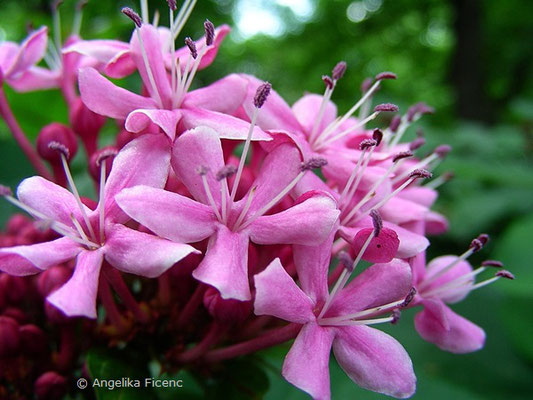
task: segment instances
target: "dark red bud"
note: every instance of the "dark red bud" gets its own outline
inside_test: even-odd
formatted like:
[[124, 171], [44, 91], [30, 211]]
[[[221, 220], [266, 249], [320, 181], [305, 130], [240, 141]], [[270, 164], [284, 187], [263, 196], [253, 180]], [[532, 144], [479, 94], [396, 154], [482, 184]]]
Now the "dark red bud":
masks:
[[28, 286], [27, 282], [24, 277], [11, 276], [3, 273], [0, 277], [1, 285], [4, 289], [7, 301], [11, 304], [17, 304], [26, 298], [28, 290]]
[[72, 275], [72, 271], [68, 268], [62, 265], [58, 265], [47, 269], [38, 276], [36, 283], [37, 288], [40, 294], [44, 298], [67, 282]]
[[222, 323], [235, 324], [243, 322], [250, 314], [252, 310], [252, 303], [249, 301], [240, 301], [232, 299], [223, 299], [215, 288], [209, 288], [205, 291], [203, 302], [210, 315], [217, 321]]
[[51, 123], [43, 128], [37, 137], [36, 144], [38, 154], [44, 159], [52, 163], [61, 163], [61, 154], [63, 154], [67, 157], [67, 161], [71, 160], [76, 154], [78, 147], [74, 132], [68, 127], [59, 123]]
[[90, 154], [96, 150], [96, 144], [99, 133], [106, 121], [106, 118], [89, 110], [81, 100], [79, 97], [74, 103], [69, 112], [69, 118], [70, 124], [74, 132], [81, 138]]
[[4, 308], [3, 314], [4, 316], [12, 318], [20, 324], [22, 324], [26, 323], [28, 318], [25, 312], [19, 308], [13, 307], [9, 307], [5, 309]]
[[47, 352], [48, 348], [47, 338], [45, 334], [40, 328], [35, 325], [31, 324], [27, 324], [20, 327], [19, 332], [21, 344], [21, 349], [23, 353], [29, 356], [39, 356], [44, 354]]
[[38, 400], [58, 400], [63, 398], [66, 393], [67, 389], [67, 382], [66, 378], [53, 371], [50, 371], [43, 374], [35, 381], [34, 386], [34, 391], [36, 396]]
[[19, 324], [15, 319], [5, 316], [0, 316], [0, 358], [4, 358], [13, 356], [17, 354], [19, 350], [20, 346]]
[[6, 228], [7, 233], [15, 235], [19, 233], [24, 229], [32, 225], [33, 221], [25, 215], [21, 214], [15, 214], [9, 219], [7, 223]]

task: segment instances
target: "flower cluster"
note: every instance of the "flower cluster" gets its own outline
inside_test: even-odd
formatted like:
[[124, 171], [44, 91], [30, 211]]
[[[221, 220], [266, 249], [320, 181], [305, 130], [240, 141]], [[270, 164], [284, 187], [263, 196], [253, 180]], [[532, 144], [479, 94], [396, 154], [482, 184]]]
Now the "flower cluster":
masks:
[[[427, 235], [446, 231], [446, 218], [430, 209], [437, 196], [436, 188], [448, 179], [447, 174], [431, 180], [431, 172], [451, 149], [443, 144], [421, 159], [413, 154], [426, 143], [422, 135], [410, 142], [401, 142], [406, 129], [432, 108], [420, 102], [401, 115], [396, 104], [371, 105], [374, 93], [396, 74], [384, 72], [362, 84], [362, 98], [341, 116], [331, 98], [347, 67], [340, 61], [324, 79], [324, 95], [307, 94], [290, 107], [269, 83], [245, 74], [231, 74], [208, 86], [192, 90], [196, 72], [211, 65], [230, 27], [217, 27], [206, 19], [204, 37], [195, 41], [187, 37], [179, 50], [174, 45], [196, 1], [186, 0], [178, 13], [176, 2], [169, 0], [170, 27], [149, 22], [146, 0], [141, 2], [142, 17], [129, 7], [121, 10], [135, 24], [129, 44], [113, 40], [82, 40], [78, 34], [82, 9], [78, 9], [73, 33], [63, 44], [56, 28], [55, 43], [48, 46], [48, 28], [38, 29], [20, 44], [0, 43], [0, 80], [17, 91], [57, 88], [63, 93], [70, 117], [69, 127], [54, 121], [40, 130], [35, 146], [25, 137], [0, 88], [0, 112], [19, 145], [39, 174], [21, 181], [14, 196], [7, 186], [0, 186], [1, 196], [33, 217], [35, 222], [19, 214], [12, 217], [0, 241], [0, 359], [2, 376], [12, 383], [0, 390], [21, 395], [29, 385], [41, 399], [63, 394], [71, 367], [78, 363], [91, 340], [130, 343], [142, 332], [162, 332], [166, 340], [157, 361], [169, 369], [205, 367], [296, 338], [283, 364], [283, 377], [316, 399], [330, 399], [329, 364], [331, 349], [346, 374], [361, 387], [403, 399], [415, 393], [416, 379], [409, 356], [398, 340], [371, 326], [397, 322], [403, 309], [421, 307], [414, 321], [419, 336], [444, 350], [461, 354], [482, 348], [486, 335], [480, 327], [453, 312], [446, 304], [463, 300], [469, 292], [501, 278], [514, 278], [498, 261], [487, 260], [474, 270], [466, 259], [485, 245], [489, 236], [481, 234], [461, 256], [443, 256], [426, 263]], [[69, 167], [80, 142], [87, 155], [87, 170], [94, 180], [98, 201], [81, 196]], [[116, 121], [119, 130], [112, 145], [101, 147], [98, 137], [107, 117]], [[140, 75], [143, 90], [136, 94], [110, 81], [136, 73]], [[392, 116], [386, 129], [368, 129], [367, 124], [383, 112]], [[498, 268], [495, 277], [476, 283], [474, 278], [490, 267]], [[46, 368], [29, 368], [28, 357], [44, 359]], [[45, 320], [60, 328], [47, 333], [37, 325]], [[83, 330], [84, 343], [73, 332]], [[43, 57], [49, 68], [37, 66]]]

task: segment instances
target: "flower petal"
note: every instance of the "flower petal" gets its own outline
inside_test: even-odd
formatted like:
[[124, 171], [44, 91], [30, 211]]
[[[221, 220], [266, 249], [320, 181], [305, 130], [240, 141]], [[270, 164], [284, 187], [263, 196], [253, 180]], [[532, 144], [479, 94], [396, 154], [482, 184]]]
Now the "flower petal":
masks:
[[48, 27], [44, 26], [39, 29], [28, 36], [20, 46], [17, 56], [13, 61], [9, 70], [3, 72], [7, 75], [15, 75], [28, 69], [42, 59], [46, 51], [48, 36], [47, 38], [48, 31]]
[[200, 252], [191, 246], [174, 242], [141, 232], [127, 228], [122, 225], [117, 224], [109, 227], [106, 231], [105, 258], [112, 265], [121, 271], [151, 278], [158, 277], [177, 262], [192, 253], [200, 254]]
[[315, 320], [315, 316], [313, 312], [314, 303], [296, 284], [283, 267], [278, 257], [268, 265], [266, 269], [254, 277], [256, 291], [256, 295], [254, 303], [254, 311], [256, 315], [271, 315], [285, 320], [302, 324]]
[[116, 40], [79, 40], [63, 49], [62, 54], [76, 53], [92, 58], [103, 64], [107, 64], [109, 62], [119, 54], [125, 51], [129, 51], [130, 46], [129, 43]]
[[0, 270], [11, 275], [22, 276], [34, 274], [53, 266], [73, 259], [82, 249], [80, 245], [73, 241], [67, 238], [61, 238], [53, 241], [34, 244], [32, 245], [0, 248]]
[[365, 326], [347, 326], [336, 328], [336, 335], [333, 344], [333, 350], [338, 363], [351, 379], [363, 388], [398, 398], [407, 398], [414, 394], [416, 387], [416, 379], [410, 357], [400, 343], [390, 336], [376, 329]]
[[64, 285], [47, 297], [47, 301], [65, 313], [68, 317], [83, 316], [90, 318], [96, 318], [96, 301], [100, 271], [103, 259], [103, 250], [99, 249], [94, 251], [83, 251], [78, 255], [73, 275]]
[[56, 70], [50, 70], [40, 67], [32, 66], [21, 74], [14, 78], [7, 79], [9, 85], [18, 92], [24, 92], [50, 89], [59, 87], [61, 79], [61, 72]]
[[330, 400], [330, 392], [329, 361], [334, 334], [331, 329], [321, 327], [315, 323], [307, 323], [302, 329], [293, 344], [285, 359], [282, 370], [282, 374], [285, 379], [300, 389], [310, 394], [314, 400]]
[[302, 198], [298, 203], [286, 210], [276, 214], [259, 217], [250, 225], [250, 237], [253, 242], [260, 244], [295, 244], [311, 246], [320, 244], [326, 240], [330, 234], [339, 216], [340, 212], [337, 208], [335, 200], [326, 193], [316, 192], [311, 192], [301, 197]]
[[210, 239], [205, 257], [198, 267], [193, 272], [193, 277], [218, 289], [223, 299], [234, 299], [244, 301], [251, 299], [250, 287], [248, 279], [248, 248], [249, 240], [248, 236], [242, 233], [235, 233], [231, 231], [225, 226], [219, 224], [217, 232]]
[[215, 232], [216, 217], [210, 207], [179, 194], [156, 188], [141, 185], [121, 191], [115, 198], [120, 207], [132, 218], [158, 235], [170, 240], [181, 243], [191, 243], [206, 239]]
[[[474, 270], [468, 261], [462, 260], [443, 275], [437, 279], [423, 290], [426, 291], [436, 289], [452, 281], [472, 272]], [[463, 284], [460, 289], [451, 289], [438, 296], [442, 300], [447, 303], [455, 303], [464, 299], [469, 293], [474, 282], [473, 278], [466, 280], [462, 280]], [[425, 279], [428, 279], [457, 260], [459, 258], [454, 255], [447, 255], [438, 257], [430, 261], [427, 266]]]
[[395, 259], [388, 264], [375, 264], [368, 268], [353, 279], [339, 294], [335, 299], [325, 316], [340, 316], [387, 304], [405, 298], [412, 286], [411, 273], [409, 265], [404, 261]]
[[[486, 333], [478, 326], [466, 319], [455, 313], [440, 301], [424, 301], [424, 310], [419, 313], [415, 316], [415, 328], [424, 340], [433, 343], [443, 350], [455, 353], [466, 353], [480, 350], [484, 345]], [[447, 324], [441, 323], [444, 318]]]
[[148, 185], [154, 187], [160, 188], [164, 187], [168, 177], [170, 156], [170, 144], [168, 140], [164, 135], [156, 134], [145, 134], [127, 144], [118, 154], [113, 161], [111, 172], [105, 185], [105, 211], [106, 219], [111, 219], [115, 221], [123, 220], [124, 221], [128, 219], [120, 209], [116, 203], [114, 198], [122, 189], [139, 185]]
[[89, 109], [98, 114], [117, 119], [125, 119], [131, 111], [138, 109], [150, 109], [157, 108], [156, 103], [150, 98], [140, 96], [115, 85], [101, 75], [93, 68], [88, 67], [79, 70], [79, 88], [82, 100]]
[[[396, 233], [396, 232], [388, 228], [382, 228], [379, 236], [374, 236], [370, 241], [362, 256], [363, 259], [369, 262], [376, 263], [385, 263], [391, 261], [397, 254], [400, 242]], [[355, 254], [359, 254], [363, 248], [369, 237], [373, 232], [375, 228], [362, 228], [354, 237], [351, 244]]]
[[130, 132], [139, 133], [145, 130], [152, 122], [161, 128], [169, 138], [169, 139], [173, 141], [176, 135], [176, 128], [178, 123], [181, 118], [181, 113], [177, 110], [142, 109], [131, 111], [125, 122], [125, 128]]
[[[310, 135], [320, 110], [323, 98], [323, 96], [315, 94], [308, 94], [300, 98], [297, 102], [293, 104], [292, 109], [301, 126], [306, 134]], [[337, 116], [337, 107], [333, 102], [329, 101], [324, 109], [324, 113], [320, 123], [316, 132], [318, 134], [324, 130]]]

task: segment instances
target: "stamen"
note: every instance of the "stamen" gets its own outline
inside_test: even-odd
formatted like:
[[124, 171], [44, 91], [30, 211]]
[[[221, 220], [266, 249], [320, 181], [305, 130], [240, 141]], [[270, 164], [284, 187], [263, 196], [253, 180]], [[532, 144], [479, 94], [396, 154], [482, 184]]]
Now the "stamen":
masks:
[[382, 72], [376, 75], [375, 80], [376, 78], [376, 81], [384, 80], [386, 79], [395, 80], [397, 79], [397, 75], [392, 72], [386, 71], [387, 72]]
[[121, 8], [121, 12], [132, 20], [135, 24], [138, 29], [142, 26], [142, 21], [140, 16], [132, 9], [128, 7]]
[[370, 216], [372, 219], [372, 221], [374, 229], [374, 237], [378, 237], [383, 227], [383, 222], [381, 217], [379, 213], [376, 209], [372, 209], [370, 212]]
[[380, 129], [376, 128], [377, 129], [374, 129], [372, 137], [376, 142], [376, 146], [379, 146], [383, 138], [383, 133]]
[[402, 120], [400, 115], [395, 115], [392, 119], [389, 125], [389, 128], [391, 132], [396, 132]]
[[363, 80], [363, 81], [360, 88], [362, 93], [365, 94], [371, 88], [373, 81], [373, 79], [369, 77], [368, 77]]
[[96, 166], [99, 168], [103, 161], [104, 161], [109, 158], [114, 157], [118, 154], [118, 153], [117, 149], [108, 147], [108, 148], [101, 150], [97, 157], [95, 161]]
[[361, 150], [365, 150], [375, 146], [377, 146], [377, 141], [374, 139], [363, 139], [360, 144], [360, 148]]
[[53, 18], [54, 36], [55, 45], [57, 50], [57, 54], [59, 55], [59, 51], [61, 48], [62, 41], [61, 34], [61, 22], [59, 8], [62, 4], [64, 0], [54, 0], [52, 3], [52, 14]]
[[439, 145], [436, 149], [435, 147], [434, 153], [437, 154], [440, 159], [445, 158], [450, 151], [452, 150], [451, 146], [447, 145]]
[[412, 151], [414, 151], [418, 149], [423, 146], [426, 142], [425, 138], [421, 137], [417, 137], [416, 139], [409, 143], [409, 149]]
[[415, 287], [412, 287], [404, 300], [400, 305], [401, 308], [404, 308], [408, 306], [412, 301], [417, 293], [417, 291]]
[[215, 36], [215, 28], [212, 22], [207, 19], [204, 23], [204, 27], [206, 40], [206, 44], [207, 46], [211, 46], [214, 42]]
[[63, 144], [59, 142], [55, 141], [51, 141], [48, 145], [48, 148], [52, 150], [58, 151], [61, 155], [67, 159], [70, 159], [70, 152], [68, 148]]
[[480, 282], [476, 284], [471, 287], [471, 290], [475, 290], [488, 285], [502, 278], [513, 280], [515, 279], [514, 275], [510, 272], [506, 270], [501, 270], [496, 273], [494, 277], [482, 282]]
[[348, 252], [344, 251], [340, 251], [337, 257], [339, 261], [350, 274], [352, 272], [353, 264], [354, 260], [351, 257]]
[[433, 153], [423, 159], [416, 164], [412, 167], [412, 170], [408, 170], [397, 176], [392, 180], [392, 184], [396, 184], [400, 182], [411, 174], [413, 170], [420, 169], [422, 169], [427, 166], [434, 161], [439, 158], [438, 153], [437, 155], [434, 151]]
[[4, 197], [7, 196], [12, 196], [12, 191], [8, 186], [2, 185], [0, 183], [0, 196]]
[[234, 165], [228, 165], [221, 168], [217, 173], [215, 177], [217, 181], [225, 181], [221, 183], [222, 197], [222, 202], [221, 206], [222, 210], [222, 219], [225, 224], [227, 221], [227, 214], [228, 212], [227, 207], [228, 185], [227, 180], [230, 176], [234, 175], [237, 169]]
[[167, 0], [168, 5], [171, 11], [176, 11], [177, 9], [177, 7], [176, 0]]
[[176, 19], [177, 23], [175, 26], [173, 36], [173, 40], [176, 40], [181, 31], [183, 27], [187, 21], [195, 6], [197, 0], [186, 0], [182, 5]]
[[499, 277], [507, 279], [514, 280], [515, 278], [515, 277], [510, 271], [506, 270], [503, 270], [496, 272], [496, 276]]
[[387, 323], [391, 322], [395, 319], [392, 315], [391, 317], [363, 320], [345, 320], [332, 323], [330, 318], [320, 318], [318, 321], [319, 325], [344, 326], [372, 325], [382, 323]]
[[254, 97], [254, 106], [259, 109], [263, 106], [270, 93], [271, 89], [271, 85], [269, 82], [265, 82], [259, 86]]
[[189, 37], [186, 37], [184, 41], [187, 47], [189, 48], [192, 58], [195, 59], [198, 57], [198, 53], [195, 42]]
[[381, 104], [377, 105], [374, 109], [374, 112], [395, 112], [399, 111], [399, 107], [397, 105], [390, 103], [383, 103], [385, 104]]
[[487, 243], [490, 237], [486, 234], [480, 234], [477, 238], [473, 239], [470, 245], [470, 250], [471, 248], [473, 252], [477, 252], [481, 250]]
[[346, 62], [342, 61], [338, 62], [332, 71], [332, 77], [334, 81], [337, 81], [342, 78], [347, 68], [347, 66]]
[[[361, 142], [360, 147], [362, 151], [359, 158], [357, 163], [348, 180], [340, 197], [339, 204], [341, 207], [344, 203], [345, 195], [346, 197], [346, 203], [348, 206], [362, 178], [362, 173], [358, 175], [358, 173], [362, 163], [363, 165], [362, 171], [364, 171], [370, 160], [373, 151], [376, 146], [371, 146], [372, 143], [377, 142], [373, 139], [366, 139]], [[365, 160], [365, 155], [367, 152], [368, 148], [371, 148], [366, 159]], [[357, 180], [354, 185], [353, 183], [357, 176]]]
[[392, 311], [391, 319], [392, 317], [391, 324], [393, 324], [393, 325], [398, 323], [401, 316], [401, 314], [400, 310], [396, 309]]
[[159, 10], [156, 9], [154, 12], [153, 20], [152, 21], [152, 25], [156, 28], [157, 28], [159, 24], [160, 16]]
[[392, 159], [393, 163], [395, 163], [400, 160], [406, 158], [412, 157], [414, 155], [412, 151], [403, 151], [405, 152], [396, 153], [398, 154], [394, 155]]
[[223, 221], [216, 204], [215, 202], [207, 181], [206, 174], [208, 173], [209, 169], [205, 166], [199, 166], [196, 170], [197, 173], [201, 176], [204, 189], [205, 192], [208, 199], [209, 204], [214, 212], [219, 222]]
[[78, 233], [83, 240], [87, 242], [90, 242], [89, 238], [86, 235], [81, 225], [76, 219], [73, 214], [70, 214], [70, 218]]
[[334, 85], [332, 78], [327, 75], [323, 75], [322, 78], [323, 81], [326, 86], [326, 89], [333, 89]]
[[100, 156], [96, 161], [96, 166], [101, 166], [100, 175], [99, 198], [99, 222], [100, 242], [103, 246], [104, 242], [104, 229], [105, 207], [105, 191], [106, 169], [106, 163], [101, 161], [112, 156], [110, 151], [107, 156], [103, 152]]
[[254, 196], [258, 186], [254, 186], [251, 190], [249, 195], [246, 201], [245, 205], [240, 214], [234, 225], [234, 231], [238, 231], [241, 227], [240, 226], [247, 214], [251, 205]]
[[503, 268], [503, 266], [504, 266], [502, 262], [495, 260], [486, 260], [481, 263], [482, 268], [483, 267], [488, 267]]
[[[323, 137], [323, 141], [314, 147], [318, 150], [324, 147], [328, 144], [335, 141], [360, 128], [365, 126], [368, 122], [374, 119], [379, 115], [379, 111], [373, 113], [367, 117], [361, 120], [356, 124], [337, 134], [333, 136], [327, 137]], [[321, 138], [323, 134], [321, 134], [317, 140], [317, 141]]]
[[314, 169], [318, 169], [324, 166], [328, 163], [326, 159], [321, 157], [313, 157], [308, 160], [304, 162], [302, 162], [300, 166], [300, 170], [303, 172], [308, 171]]
[[140, 2], [141, 8], [141, 12], [144, 23], [149, 23], [149, 17], [148, 4], [148, 0], [141, 0]]
[[236, 173], [237, 169], [234, 165], [226, 165], [219, 170], [216, 175], [216, 179], [217, 181], [221, 181], [222, 179], [226, 179], [230, 177]]
[[83, 8], [88, 4], [88, 0], [81, 0], [77, 2], [74, 18], [72, 30], [72, 34], [76, 36], [79, 36], [81, 28], [83, 15]]
[[425, 185], [425, 187], [433, 189], [437, 189], [439, 187], [443, 184], [449, 181], [454, 178], [454, 173], [449, 171], [447, 171], [435, 179]]
[[424, 169], [414, 169], [409, 175], [410, 178], [415, 178], [428, 179], [432, 177], [432, 173]]

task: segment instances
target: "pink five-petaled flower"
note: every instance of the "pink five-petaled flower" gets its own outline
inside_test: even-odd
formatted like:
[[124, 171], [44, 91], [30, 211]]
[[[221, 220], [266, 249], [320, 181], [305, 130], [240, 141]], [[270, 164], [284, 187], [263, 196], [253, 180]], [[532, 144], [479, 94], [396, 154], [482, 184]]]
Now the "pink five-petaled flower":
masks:
[[329, 267], [332, 237], [320, 246], [294, 246], [294, 261], [302, 289], [298, 287], [276, 258], [265, 270], [255, 276], [256, 296], [254, 306], [256, 315], [271, 315], [294, 323], [303, 325], [283, 364], [282, 374], [291, 383], [310, 394], [315, 399], [330, 399], [329, 362], [331, 347], [339, 364], [352, 380], [364, 388], [400, 398], [410, 397], [415, 392], [416, 380], [410, 358], [403, 347], [392, 337], [367, 325], [380, 322], [394, 322], [396, 317], [374, 318], [380, 314], [401, 307], [411, 287], [411, 276], [409, 265], [401, 260], [395, 259], [385, 264], [375, 264], [356, 277], [338, 293], [323, 316], [320, 316], [328, 298], [327, 273]]
[[[18, 188], [18, 204], [64, 237], [45, 243], [0, 249], [0, 264], [3, 271], [13, 275], [24, 275], [35, 274], [55, 265], [76, 258], [76, 265], [71, 280], [47, 297], [48, 301], [70, 316], [96, 317], [96, 297], [101, 266], [104, 260], [121, 271], [148, 277], [157, 277], [175, 263], [196, 250], [188, 245], [176, 243], [128, 228], [122, 224], [130, 219], [120, 210], [114, 199], [115, 195], [124, 188], [140, 184], [163, 187], [167, 179], [169, 166], [169, 155], [166, 149], [166, 139], [159, 135], [145, 135], [128, 144], [114, 159], [110, 175], [101, 193], [98, 207], [93, 211], [82, 204], [78, 195], [73, 195], [65, 189], [40, 177], [32, 177], [23, 181]], [[17, 203], [12, 197], [7, 199]]]
[[251, 296], [248, 278], [248, 263], [247, 258], [249, 241], [259, 244], [319, 244], [328, 237], [339, 214], [335, 202], [329, 195], [319, 192], [310, 193], [303, 197], [291, 208], [273, 215], [263, 215], [288, 193], [292, 182], [302, 176], [300, 154], [293, 146], [281, 145], [268, 154], [257, 177], [248, 193], [238, 201], [232, 201], [227, 183], [221, 142], [217, 133], [208, 127], [200, 127], [183, 134], [177, 139], [173, 148], [172, 165], [176, 174], [196, 200], [171, 192], [144, 186], [140, 186], [124, 190], [117, 197], [118, 204], [128, 215], [160, 236], [181, 243], [197, 242], [209, 238], [209, 243], [205, 257], [193, 274], [195, 278], [217, 288], [225, 299], [249, 300]]

